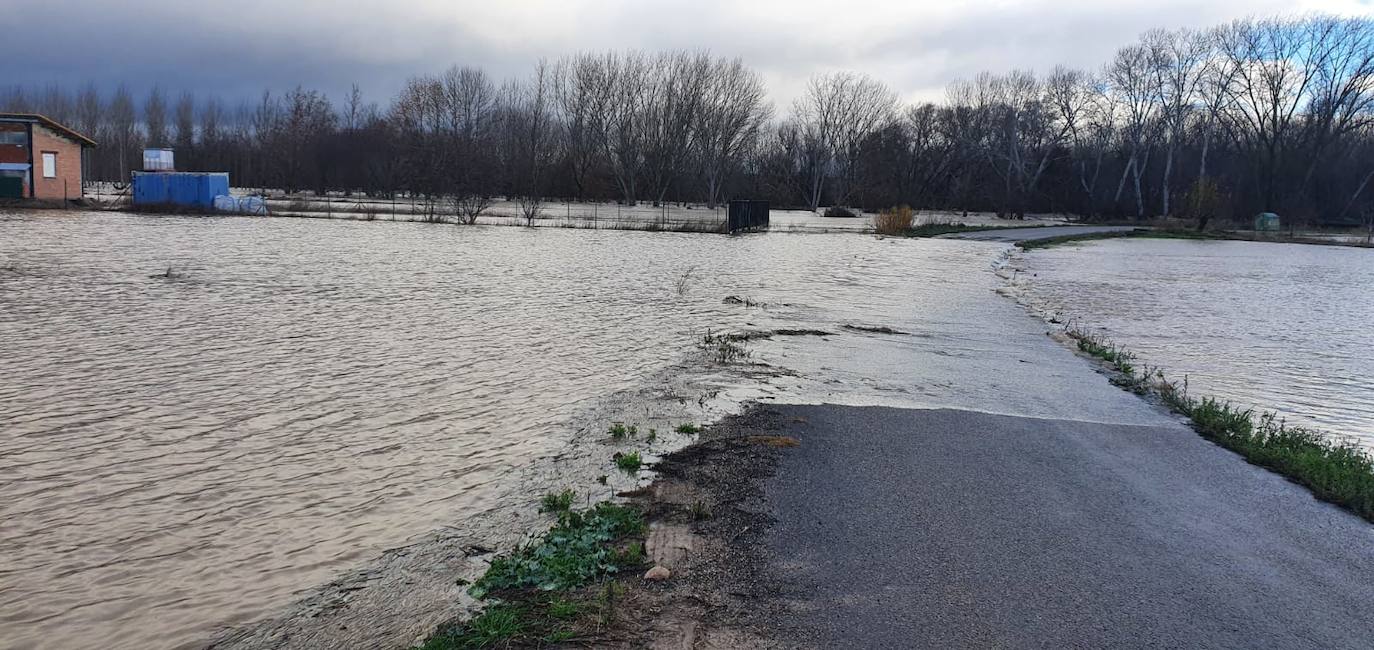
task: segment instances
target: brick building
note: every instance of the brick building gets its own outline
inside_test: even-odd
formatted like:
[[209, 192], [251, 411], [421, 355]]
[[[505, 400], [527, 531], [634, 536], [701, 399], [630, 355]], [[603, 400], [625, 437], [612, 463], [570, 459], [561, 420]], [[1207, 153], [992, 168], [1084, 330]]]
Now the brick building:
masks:
[[0, 113], [0, 198], [24, 198], [50, 201], [81, 198], [83, 189], [83, 154], [86, 148], [97, 146], [93, 140], [42, 115], [17, 113]]

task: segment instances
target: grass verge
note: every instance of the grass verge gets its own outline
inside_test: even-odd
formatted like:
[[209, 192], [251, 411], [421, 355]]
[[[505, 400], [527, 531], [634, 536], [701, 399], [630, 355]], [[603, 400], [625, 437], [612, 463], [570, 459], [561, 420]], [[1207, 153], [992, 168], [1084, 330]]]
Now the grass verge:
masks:
[[1044, 227], [1046, 224], [1031, 224], [1023, 226], [1017, 225], [975, 225], [940, 223], [929, 223], [915, 226], [906, 230], [904, 234], [909, 237], [933, 237], [946, 234], [1004, 229], [1009, 228], [1021, 228]]
[[443, 625], [420, 647], [424, 650], [462, 650], [491, 647], [538, 646], [573, 640], [608, 620], [619, 587], [608, 579], [623, 571], [641, 569], [645, 566], [644, 539], [646, 524], [642, 512], [634, 507], [601, 502], [585, 510], [560, 510], [557, 524], [541, 537], [493, 560], [484, 575], [468, 587], [470, 595], [490, 602], [482, 613], [465, 621], [456, 621]]
[[1288, 425], [1273, 412], [1256, 412], [1208, 397], [1194, 397], [1189, 394], [1186, 378], [1181, 384], [1167, 380], [1159, 369], [1133, 365], [1134, 355], [1085, 330], [1069, 326], [1064, 333], [1075, 341], [1079, 350], [1109, 364], [1119, 375], [1113, 382], [1138, 392], [1154, 394], [1173, 410], [1189, 418], [1195, 431], [1205, 438], [1240, 455], [1250, 463], [1269, 469], [1310, 490], [1318, 498], [1345, 508], [1374, 523], [1374, 456], [1350, 442], [1336, 440], [1319, 430]]
[[1365, 247], [1369, 245], [1360, 242], [1339, 241], [1300, 236], [1296, 237], [1279, 234], [1265, 236], [1252, 234], [1221, 231], [1213, 231], [1199, 232], [1195, 230], [1171, 229], [1136, 229], [1138, 230], [1091, 233], [1022, 241], [1015, 244], [1024, 250], [1031, 250], [1047, 248], [1075, 242], [1122, 238], [1206, 240], [1248, 241]]

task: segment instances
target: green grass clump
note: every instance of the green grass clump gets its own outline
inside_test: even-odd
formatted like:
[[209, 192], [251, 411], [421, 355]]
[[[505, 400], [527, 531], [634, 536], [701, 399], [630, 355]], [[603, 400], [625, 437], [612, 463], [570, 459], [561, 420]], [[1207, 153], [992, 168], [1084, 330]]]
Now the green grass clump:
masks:
[[679, 424], [675, 429], [678, 434], [690, 435], [699, 433], [703, 430], [701, 426], [691, 423]]
[[571, 489], [560, 492], [545, 494], [541, 501], [540, 510], [541, 513], [560, 513], [569, 511], [576, 497], [576, 493]]
[[493, 561], [484, 575], [469, 587], [469, 593], [476, 598], [484, 598], [489, 593], [520, 589], [563, 590], [582, 586], [600, 576], [614, 574], [627, 565], [622, 551], [615, 548], [615, 543], [628, 536], [642, 533], [646, 529], [643, 517], [637, 508], [603, 502], [583, 511], [567, 511], [560, 513], [558, 523], [541, 538]]
[[1065, 333], [1075, 340], [1079, 350], [1089, 355], [1103, 360], [1110, 364], [1114, 369], [1128, 376], [1134, 376], [1136, 370], [1134, 365], [1135, 355], [1118, 347], [1101, 336], [1071, 326], [1065, 328]]
[[519, 605], [499, 604], [488, 608], [479, 615], [468, 621], [441, 629], [421, 646], [421, 650], [465, 650], [491, 647], [503, 642], [508, 642], [526, 631], [527, 608]]
[[627, 473], [632, 474], [638, 471], [642, 465], [642, 459], [639, 453], [636, 451], [613, 456], [613, 461], [619, 469]]
[[614, 439], [622, 439], [630, 434], [630, 429], [620, 422], [616, 422], [611, 425], [608, 430], [608, 434]]
[[576, 601], [559, 598], [551, 601], [548, 606], [548, 612], [551, 617], [564, 620], [572, 619], [576, 618], [582, 614], [583, 605]]

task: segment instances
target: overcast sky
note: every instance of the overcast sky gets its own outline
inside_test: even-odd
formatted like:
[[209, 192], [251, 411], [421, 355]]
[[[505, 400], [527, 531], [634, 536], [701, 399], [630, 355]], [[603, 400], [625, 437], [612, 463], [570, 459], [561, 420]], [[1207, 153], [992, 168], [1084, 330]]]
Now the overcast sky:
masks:
[[1374, 0], [1035, 0], [984, 2], [745, 0], [588, 0], [528, 1], [404, 0], [382, 3], [351, 0], [231, 0], [205, 3], [181, 0], [5, 0], [0, 22], [5, 54], [0, 60], [0, 83], [80, 85], [92, 79], [107, 89], [121, 81], [140, 94], [156, 83], [168, 92], [216, 93], [235, 101], [300, 85], [321, 90], [338, 99], [354, 81], [370, 100], [385, 104], [407, 76], [437, 71], [454, 64], [481, 66], [499, 78], [526, 73], [535, 60], [583, 50], [688, 48], [739, 57], [764, 75], [776, 103], [786, 105], [814, 72], [845, 69], [867, 72], [888, 83], [908, 99], [939, 99], [947, 82], [982, 70], [1047, 69], [1058, 63], [1096, 69], [1118, 48], [1151, 27], [1204, 27], [1246, 16], [1312, 11], [1374, 15]]

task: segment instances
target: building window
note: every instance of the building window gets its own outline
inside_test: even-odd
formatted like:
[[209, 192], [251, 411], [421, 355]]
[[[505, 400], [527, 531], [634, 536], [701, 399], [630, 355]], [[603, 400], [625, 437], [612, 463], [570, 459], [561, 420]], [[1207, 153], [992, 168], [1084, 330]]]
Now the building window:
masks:
[[27, 146], [27, 136], [26, 132], [20, 131], [0, 131], [0, 145]]
[[53, 152], [42, 152], [43, 178], [56, 178], [57, 174], [57, 153]]

